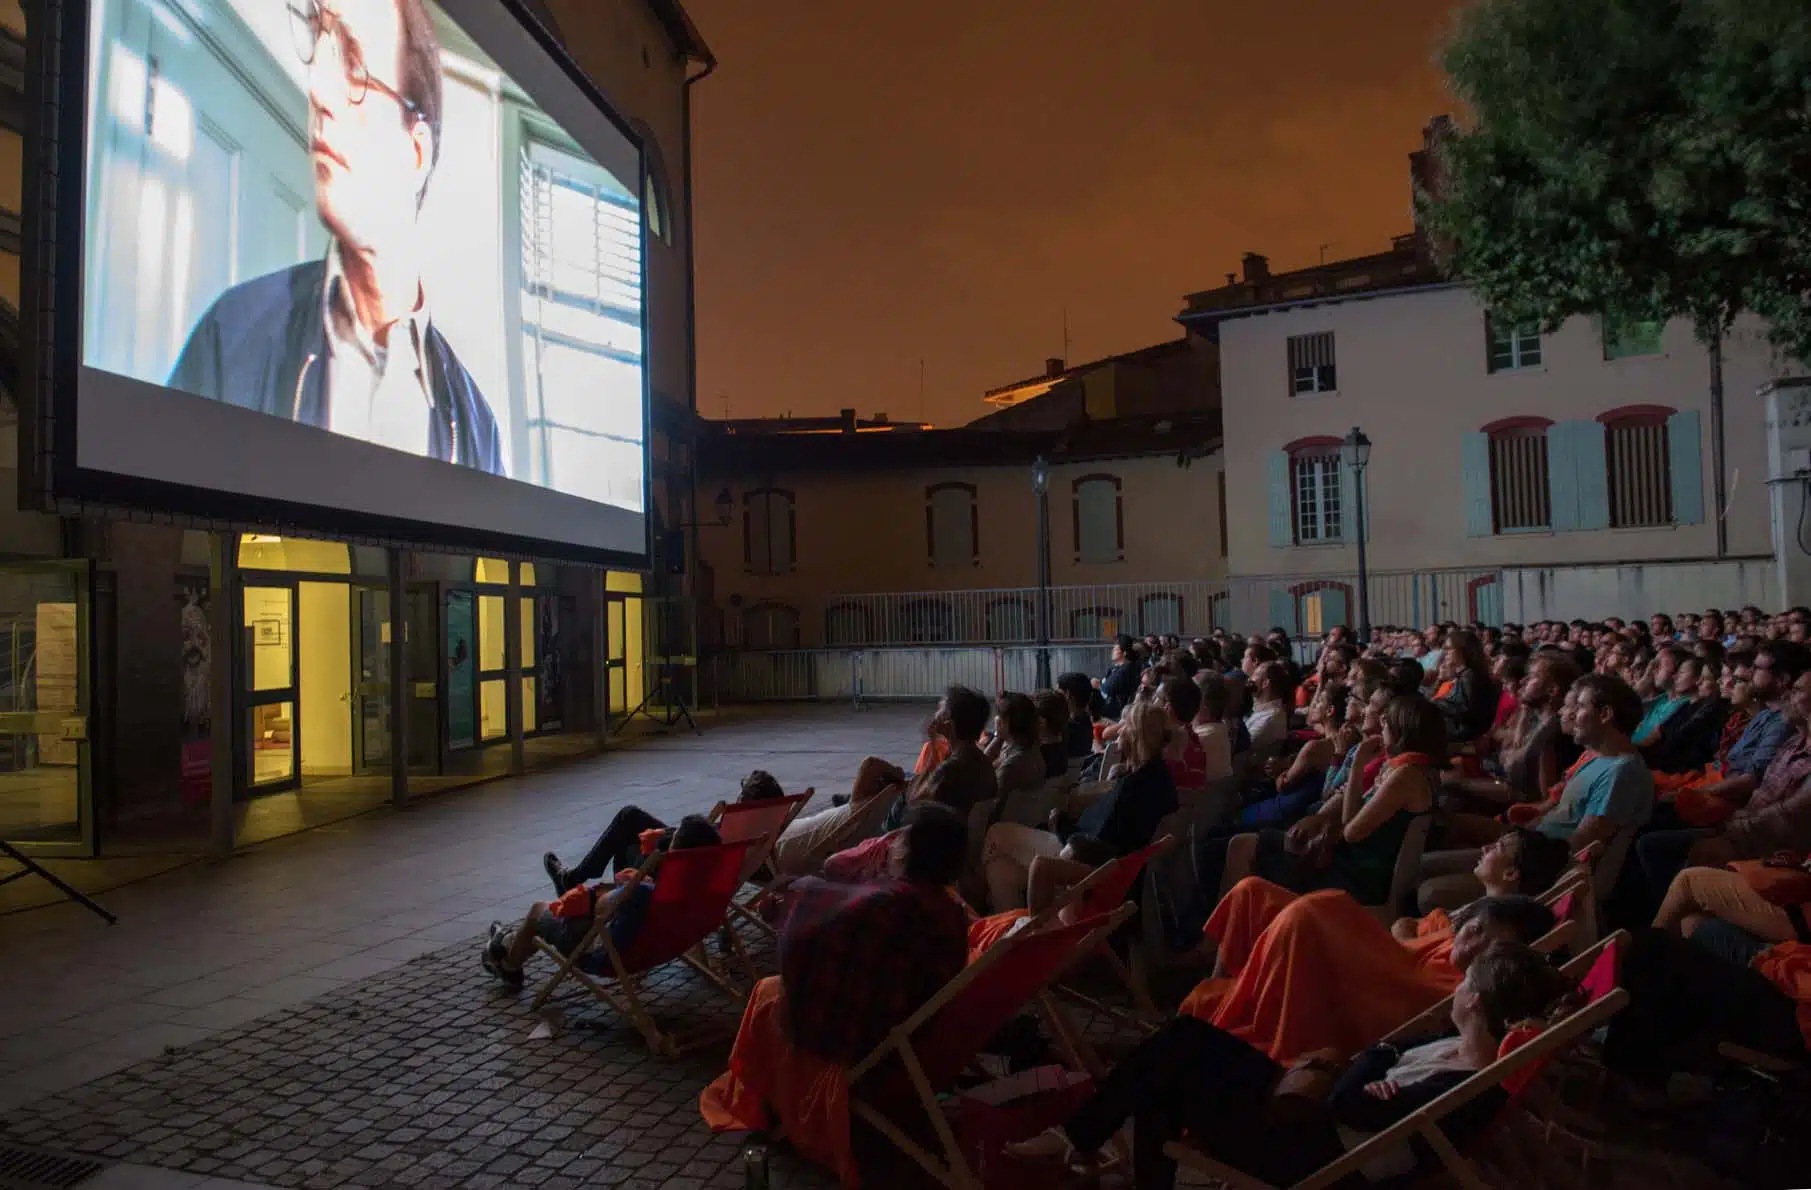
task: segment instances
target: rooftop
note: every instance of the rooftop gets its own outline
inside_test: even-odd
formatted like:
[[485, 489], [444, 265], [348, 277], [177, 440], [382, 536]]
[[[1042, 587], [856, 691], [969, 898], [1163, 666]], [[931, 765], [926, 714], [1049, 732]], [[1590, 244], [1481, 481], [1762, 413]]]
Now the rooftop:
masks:
[[1046, 361], [1046, 371], [1041, 375], [987, 390], [982, 398], [990, 404], [1012, 405], [1039, 395], [1065, 380], [1077, 377], [1099, 368], [1119, 364], [1139, 364], [1154, 361], [1168, 355], [1190, 350], [1186, 337], [1070, 366], [1062, 358], [1052, 357]]

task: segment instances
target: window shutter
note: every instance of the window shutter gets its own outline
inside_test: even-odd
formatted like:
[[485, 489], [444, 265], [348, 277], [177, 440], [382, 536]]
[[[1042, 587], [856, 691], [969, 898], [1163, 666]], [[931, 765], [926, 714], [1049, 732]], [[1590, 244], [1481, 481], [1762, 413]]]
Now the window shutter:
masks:
[[1269, 624], [1282, 628], [1293, 637], [1297, 632], [1297, 602], [1295, 596], [1286, 589], [1273, 589], [1269, 594], [1270, 615]]
[[769, 492], [765, 498], [769, 521], [768, 538], [773, 573], [782, 574], [792, 572], [796, 560], [793, 556], [793, 500], [780, 493]]
[[1700, 524], [1704, 519], [1703, 483], [1700, 438], [1700, 413], [1693, 409], [1672, 414], [1667, 423], [1673, 518], [1675, 524]]
[[1110, 564], [1121, 560], [1119, 533], [1119, 489], [1110, 479], [1090, 479], [1081, 483], [1076, 492], [1074, 502], [1076, 521], [1076, 561], [1086, 564]]
[[1552, 528], [1556, 533], [1580, 529], [1577, 471], [1575, 460], [1577, 437], [1575, 430], [1577, 423], [1559, 422], [1550, 426], [1547, 431], [1549, 462], [1550, 514]]
[[1343, 589], [1335, 587], [1324, 589], [1318, 593], [1320, 599], [1322, 632], [1326, 631], [1337, 625], [1350, 626], [1347, 611], [1346, 593]]
[[1343, 456], [1339, 464], [1341, 541], [1347, 544], [1353, 544], [1357, 542], [1356, 494], [1357, 486], [1355, 469], [1345, 465]]
[[1606, 529], [1610, 524], [1608, 465], [1605, 450], [1605, 428], [1601, 423], [1591, 420], [1573, 423], [1573, 459], [1578, 497], [1578, 528], [1582, 530]]
[[1477, 587], [1475, 595], [1475, 618], [1487, 626], [1500, 627], [1503, 622], [1503, 591], [1501, 582], [1493, 581]]
[[1290, 458], [1286, 452], [1276, 452], [1270, 456], [1268, 464], [1269, 512], [1269, 540], [1272, 547], [1290, 547], [1294, 542], [1290, 480]]
[[1488, 434], [1481, 432], [1467, 432], [1462, 435], [1462, 471], [1467, 535], [1472, 537], [1489, 536], [1494, 533], [1494, 524], [1491, 491], [1490, 442]]

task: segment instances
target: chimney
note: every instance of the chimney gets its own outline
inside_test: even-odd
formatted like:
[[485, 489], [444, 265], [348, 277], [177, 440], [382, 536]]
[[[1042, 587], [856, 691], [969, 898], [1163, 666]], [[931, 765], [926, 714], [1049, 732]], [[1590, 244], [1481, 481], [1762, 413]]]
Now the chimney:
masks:
[[1046, 368], [1046, 378], [1054, 379], [1061, 376], [1066, 370], [1066, 361], [1060, 357], [1048, 357], [1045, 362]]
[[842, 433], [854, 433], [856, 429], [856, 411], [852, 409], [841, 409], [840, 414]]
[[1268, 279], [1270, 275], [1267, 256], [1259, 253], [1247, 252], [1242, 256], [1243, 278], [1246, 283], [1252, 283], [1261, 282]]
[[874, 414], [872, 420], [873, 424], [878, 425], [889, 425], [889, 415], [883, 410]]
[[1231, 272], [1225, 273], [1225, 282], [1228, 287], [1238, 283], [1238, 274]]
[[1424, 130], [1424, 148], [1410, 154], [1411, 190], [1415, 226], [1414, 237], [1420, 250], [1437, 261], [1445, 257], [1450, 245], [1429, 243], [1426, 231], [1422, 224], [1421, 202], [1442, 197], [1448, 188], [1443, 151], [1446, 142], [1454, 131], [1454, 123], [1450, 115], [1440, 115], [1433, 118]]

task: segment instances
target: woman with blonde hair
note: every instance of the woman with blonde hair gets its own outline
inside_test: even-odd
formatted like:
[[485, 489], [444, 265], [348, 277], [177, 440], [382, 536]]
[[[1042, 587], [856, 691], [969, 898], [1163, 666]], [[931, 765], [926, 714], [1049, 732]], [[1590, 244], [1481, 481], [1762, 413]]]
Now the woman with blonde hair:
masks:
[[[1163, 755], [1170, 731], [1169, 711], [1152, 701], [1136, 702], [1125, 711], [1119, 736], [1126, 769], [1107, 792], [1084, 809], [1071, 823], [1060, 815], [1052, 815], [1051, 831], [1002, 822], [988, 828], [982, 856], [992, 910], [1023, 908], [1027, 903], [1027, 881], [1033, 859], [1059, 860], [1072, 865], [1075, 881], [1099, 863], [1131, 853], [1149, 843], [1163, 818], [1177, 809], [1176, 787]], [[1071, 869], [1051, 870], [1052, 880], [1069, 881]]]

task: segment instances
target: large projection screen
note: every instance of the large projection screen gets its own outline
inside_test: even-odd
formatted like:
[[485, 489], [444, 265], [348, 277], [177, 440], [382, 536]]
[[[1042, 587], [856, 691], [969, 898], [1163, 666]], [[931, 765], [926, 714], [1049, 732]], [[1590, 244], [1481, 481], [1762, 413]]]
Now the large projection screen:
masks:
[[75, 366], [54, 385], [52, 497], [474, 550], [494, 546], [597, 562], [645, 565], [648, 550], [646, 316], [640, 143], [540, 31], [499, 0], [64, 0], [67, 36], [85, 35], [84, 79], [62, 78], [59, 94], [68, 106], [84, 82], [80, 275], [57, 275], [49, 288], [80, 311], [79, 348], [52, 352]]

